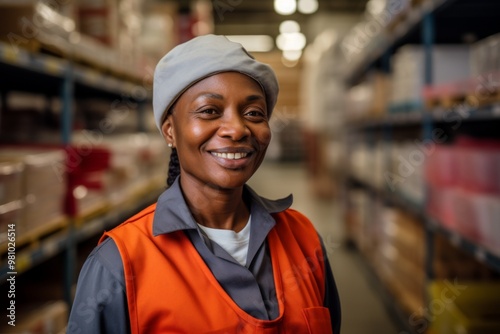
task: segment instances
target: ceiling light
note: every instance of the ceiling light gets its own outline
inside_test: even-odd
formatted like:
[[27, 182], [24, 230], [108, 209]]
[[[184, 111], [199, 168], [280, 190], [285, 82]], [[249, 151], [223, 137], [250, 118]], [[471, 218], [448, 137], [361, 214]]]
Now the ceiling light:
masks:
[[316, 0], [299, 0], [298, 3], [298, 11], [304, 14], [311, 14], [317, 11], [319, 6], [318, 1]]
[[284, 59], [291, 61], [298, 61], [300, 58], [302, 54], [302, 51], [300, 50], [284, 50], [282, 54]]
[[305, 47], [306, 43], [306, 40], [305, 35], [299, 32], [294, 32], [296, 33], [289, 33], [277, 35], [276, 44], [280, 50], [301, 50]]
[[231, 41], [239, 43], [249, 52], [266, 52], [271, 51], [274, 47], [274, 42], [272, 37], [267, 35], [227, 35], [226, 37]]
[[295, 0], [274, 0], [274, 8], [277, 13], [283, 15], [289, 15], [294, 14], [297, 8], [297, 5]]
[[280, 24], [279, 29], [280, 33], [284, 34], [287, 33], [291, 33], [300, 32], [300, 27], [299, 23], [293, 20], [285, 20]]
[[289, 60], [284, 57], [282, 57], [281, 60], [283, 65], [290, 68], [294, 67], [298, 64], [298, 60]]

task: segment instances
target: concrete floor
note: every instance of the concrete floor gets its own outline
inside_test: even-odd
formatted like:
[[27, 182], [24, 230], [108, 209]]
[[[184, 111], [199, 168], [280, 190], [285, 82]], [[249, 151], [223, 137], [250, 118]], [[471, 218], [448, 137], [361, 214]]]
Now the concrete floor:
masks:
[[312, 194], [311, 187], [308, 182], [305, 169], [298, 164], [287, 164], [264, 162], [248, 184], [262, 196], [273, 199], [286, 196], [291, 193], [295, 196], [293, 207], [304, 214], [313, 222], [324, 241], [340, 295], [342, 310], [342, 334], [365, 334], [370, 333], [393, 334], [407, 333], [395, 323], [386, 306], [382, 301], [381, 294], [376, 290], [379, 286], [372, 280], [356, 251], [347, 249], [344, 245], [344, 225], [341, 217], [340, 206], [334, 201], [319, 200]]

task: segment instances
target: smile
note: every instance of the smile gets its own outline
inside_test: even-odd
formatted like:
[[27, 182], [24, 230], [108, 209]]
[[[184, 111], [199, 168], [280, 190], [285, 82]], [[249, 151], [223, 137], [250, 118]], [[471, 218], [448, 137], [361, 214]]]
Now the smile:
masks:
[[248, 156], [248, 153], [241, 152], [233, 153], [223, 153], [211, 152], [211, 153], [213, 156], [225, 159], [236, 160], [244, 158]]

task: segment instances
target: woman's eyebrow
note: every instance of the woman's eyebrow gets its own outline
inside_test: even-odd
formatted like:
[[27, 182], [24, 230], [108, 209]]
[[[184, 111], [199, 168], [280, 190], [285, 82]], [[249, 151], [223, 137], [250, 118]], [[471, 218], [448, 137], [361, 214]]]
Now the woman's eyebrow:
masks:
[[215, 93], [211, 93], [208, 92], [204, 93], [200, 93], [196, 98], [204, 97], [207, 98], [213, 98], [221, 100], [225, 99], [224, 98], [222, 95]]
[[[215, 93], [211, 93], [207, 92], [208, 93], [203, 93], [199, 94], [196, 98], [204, 97], [205, 98], [212, 98], [222, 100], [224, 99], [223, 95]], [[250, 95], [246, 97], [246, 100], [252, 102], [250, 101], [263, 100], [265, 99], [263, 95], [255, 94], [254, 95]]]
[[251, 95], [246, 98], [247, 101], [264, 100], [264, 96], [260, 95]]

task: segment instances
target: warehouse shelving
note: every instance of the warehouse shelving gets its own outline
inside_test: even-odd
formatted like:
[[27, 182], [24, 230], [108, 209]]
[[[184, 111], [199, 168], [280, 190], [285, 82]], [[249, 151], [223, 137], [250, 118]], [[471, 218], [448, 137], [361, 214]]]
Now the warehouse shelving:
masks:
[[[86, 219], [81, 219], [79, 223], [74, 225], [74, 241], [77, 243], [82, 242], [115, 226], [119, 222], [124, 221], [134, 214], [155, 201], [160, 193], [160, 189], [152, 184], [128, 200], [134, 205], [126, 206], [123, 210], [118, 207], [108, 207], [103, 211], [99, 211], [98, 215], [92, 218]], [[70, 233], [67, 228], [69, 223], [68, 219], [58, 222], [58, 225], [65, 228], [41, 240], [36, 248], [27, 247], [27, 249], [20, 248], [16, 255], [16, 273], [20, 274], [63, 251], [68, 247], [68, 241], [70, 237]], [[4, 281], [10, 271], [6, 263], [2, 263], [0, 270], [0, 280]], [[19, 245], [19, 241], [15, 244]]]
[[386, 127], [394, 127], [399, 126], [403, 127], [420, 126], [424, 120], [424, 116], [429, 118], [436, 124], [451, 122], [458, 120], [468, 122], [500, 119], [500, 103], [496, 103], [490, 105], [475, 107], [464, 105], [459, 111], [448, 108], [438, 107], [428, 110], [426, 116], [420, 112], [398, 113], [392, 114], [379, 118], [350, 121], [348, 125], [352, 128], [360, 130], [367, 129], [374, 129]]
[[[135, 96], [135, 91], [139, 85], [143, 85], [140, 77], [135, 80], [125, 80], [102, 72], [94, 68], [73, 63], [72, 61], [66, 59], [44, 54], [30, 52], [26, 50], [12, 46], [4, 42], [0, 42], [0, 61], [2, 68], [6, 75], [9, 75], [9, 88], [27, 90], [37, 92], [42, 92], [51, 86], [44, 86], [32, 87], [37, 83], [36, 79], [41, 79], [52, 84], [56, 80], [61, 80], [65, 79], [68, 73], [72, 73], [72, 83], [85, 94], [94, 95]], [[147, 94], [143, 95], [143, 99], [150, 98], [151, 92], [146, 90]], [[15, 75], [13, 74], [27, 74], [27, 76]], [[91, 91], [84, 91], [84, 88]]]
[[[438, 1], [415, 1], [415, 7], [403, 17], [392, 32], [384, 29], [369, 42], [354, 59], [349, 61], [345, 82], [349, 87], [358, 84], [371, 69], [378, 68], [383, 72], [390, 72], [389, 63], [393, 53], [401, 46], [408, 44], [422, 44], [425, 50], [424, 73], [424, 82], [431, 87], [433, 82], [431, 52], [435, 43], [461, 43], [465, 34], [471, 31], [476, 32], [476, 37], [480, 39], [499, 32], [497, 23], [499, 4], [491, 1], [442, 0]], [[422, 101], [421, 106], [402, 112], [393, 109], [384, 116], [362, 119], [354, 119], [347, 122], [347, 146], [351, 140], [372, 144], [378, 140], [390, 142], [397, 136], [419, 133], [422, 140], [432, 140], [432, 131], [438, 127], [449, 128], [457, 121], [465, 128], [480, 124], [500, 121], [500, 103], [482, 103], [479, 107], [459, 99], [449, 107], [437, 106], [428, 106]], [[408, 212], [419, 218], [422, 222], [426, 237], [426, 278], [431, 281], [434, 277], [433, 263], [434, 257], [434, 240], [436, 235], [442, 235], [457, 248], [473, 256], [492, 270], [500, 273], [500, 256], [492, 253], [482, 246], [462, 236], [457, 232], [449, 230], [426, 212], [426, 197], [423, 203], [417, 203], [400, 193], [377, 187], [356, 175], [350, 170], [345, 173], [346, 185], [347, 189], [362, 189], [374, 200], [379, 200]], [[408, 318], [404, 319], [393, 296], [388, 303], [391, 307], [395, 307], [401, 321], [408, 326]], [[386, 167], [390, 163], [385, 161]], [[386, 154], [385, 160], [390, 156]], [[382, 285], [381, 290], [386, 291]]]
[[408, 198], [401, 193], [378, 189], [368, 183], [361, 180], [355, 176], [349, 175], [350, 182], [356, 186], [364, 189], [369, 192], [373, 193], [387, 203], [402, 208], [425, 221], [425, 228], [442, 235], [452, 244], [473, 256], [479, 261], [499, 272], [500, 272], [500, 256], [492, 253], [482, 246], [478, 245], [462, 236], [458, 233], [447, 229], [435, 218], [429, 217], [422, 205]]
[[[439, 9], [446, 4], [454, 0], [425, 0], [419, 5], [410, 10], [407, 15], [396, 13], [391, 13], [390, 22], [386, 23], [389, 25], [401, 16], [403, 16], [401, 21], [397, 23], [395, 30], [389, 34], [385, 29], [381, 29], [379, 33], [372, 37], [363, 49], [371, 51], [361, 52], [349, 62], [347, 69], [347, 81], [351, 83], [358, 81], [361, 76], [376, 62], [381, 60], [385, 55], [387, 51], [402, 43], [403, 40], [407, 39], [410, 34], [414, 33], [418, 26], [423, 20], [426, 15]], [[404, 1], [400, 1], [399, 6], [403, 5]]]
[[427, 224], [427, 229], [434, 231], [442, 235], [450, 241], [450, 243], [472, 255], [480, 262], [484, 263], [484, 264], [500, 273], [500, 256], [492, 253], [485, 248], [465, 238], [458, 233], [447, 229], [440, 224], [436, 219], [429, 217]]
[[394, 205], [401, 207], [415, 215], [422, 218], [426, 216], [425, 211], [422, 205], [413, 200], [409, 198], [403, 194], [397, 191], [392, 191], [388, 189], [379, 189], [368, 183], [351, 174], [352, 175], [348, 175], [349, 181], [355, 186], [360, 187], [368, 191], [373, 193], [387, 202]]
[[[0, 81], [0, 90], [3, 106], [7, 105], [6, 96], [10, 91], [18, 91], [34, 93], [52, 97], [59, 97], [61, 102], [60, 123], [60, 148], [71, 144], [75, 102], [82, 98], [98, 98], [110, 101], [112, 106], [130, 108], [139, 113], [137, 131], [144, 131], [145, 125], [141, 115], [145, 104], [151, 100], [151, 91], [145, 78], [131, 78], [104, 71], [100, 68], [78, 63], [72, 60], [19, 48], [0, 41], [0, 70], [2, 74]], [[82, 216], [63, 218], [42, 231], [34, 231], [25, 239], [17, 240], [19, 249], [16, 255], [16, 266], [14, 270], [10, 269], [5, 258], [0, 265], [0, 282], [4, 283], [8, 272], [14, 272], [18, 275], [61, 253], [64, 255], [64, 294], [67, 304], [71, 307], [72, 291], [75, 280], [77, 257], [77, 245], [90, 237], [95, 236], [116, 225], [156, 200], [163, 188], [163, 182], [151, 179], [142, 188], [138, 189], [128, 197], [124, 206], [104, 206]]]

